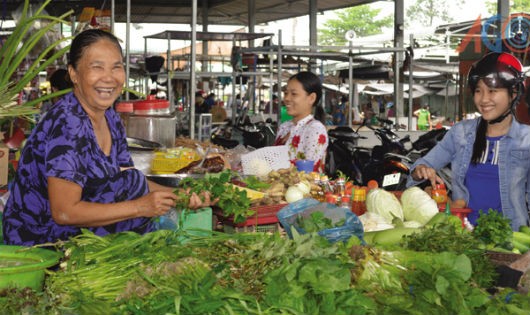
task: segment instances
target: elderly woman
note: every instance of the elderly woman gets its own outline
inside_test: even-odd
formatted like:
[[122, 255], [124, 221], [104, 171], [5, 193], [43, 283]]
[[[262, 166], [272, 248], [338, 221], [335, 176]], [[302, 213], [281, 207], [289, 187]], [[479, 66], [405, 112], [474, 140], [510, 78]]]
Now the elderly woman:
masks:
[[[152, 217], [163, 215], [175, 204], [176, 198], [172, 188], [164, 187], [149, 181], [139, 170], [135, 169], [127, 146], [125, 131], [119, 117], [112, 107], [122, 91], [125, 79], [122, 50], [116, 37], [108, 32], [100, 30], [87, 30], [75, 37], [70, 48], [68, 72], [74, 91], [66, 95], [56, 103], [34, 129], [23, 150], [19, 161], [18, 168], [5, 209], [3, 219], [4, 243], [27, 246], [63, 240], [80, 233], [81, 228], [86, 228], [98, 235], [128, 231], [143, 233], [153, 230]], [[208, 205], [210, 201], [207, 194], [204, 202], [195, 194], [189, 199], [192, 208]]]

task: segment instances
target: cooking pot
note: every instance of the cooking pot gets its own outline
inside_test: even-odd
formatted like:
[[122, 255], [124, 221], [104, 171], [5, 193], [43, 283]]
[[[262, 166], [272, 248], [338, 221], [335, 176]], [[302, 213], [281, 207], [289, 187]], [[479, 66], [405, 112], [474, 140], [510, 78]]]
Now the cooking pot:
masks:
[[148, 95], [146, 100], [139, 100], [133, 102], [133, 114], [140, 115], [166, 115], [170, 113], [169, 105], [169, 101], [164, 99], [156, 99], [156, 95]]
[[177, 121], [175, 115], [130, 115], [128, 119], [127, 128], [126, 127], [127, 136], [157, 142], [168, 148], [174, 147], [176, 138], [176, 125]]

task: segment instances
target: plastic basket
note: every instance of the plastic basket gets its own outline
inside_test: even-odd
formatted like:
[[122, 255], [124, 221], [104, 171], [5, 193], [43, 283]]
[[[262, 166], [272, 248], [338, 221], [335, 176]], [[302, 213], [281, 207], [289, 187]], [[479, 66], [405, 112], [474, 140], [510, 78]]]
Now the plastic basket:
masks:
[[284, 233], [284, 231], [280, 223], [275, 223], [277, 224], [257, 225], [238, 227], [231, 227], [225, 228], [225, 232], [229, 232], [233, 231], [235, 233], [274, 233], [278, 232], [282, 234]]
[[242, 169], [244, 175], [251, 175], [262, 176], [268, 174], [270, 171], [275, 170], [288, 168], [291, 166], [289, 158], [288, 146], [284, 145], [285, 146], [272, 146], [261, 148], [251, 152], [241, 155], [241, 161]]
[[188, 148], [180, 147], [178, 148], [168, 149], [168, 152], [155, 152], [155, 155], [152, 161], [151, 170], [151, 174], [161, 174], [174, 173], [179, 170], [193, 162], [198, 160], [201, 158], [195, 150]]

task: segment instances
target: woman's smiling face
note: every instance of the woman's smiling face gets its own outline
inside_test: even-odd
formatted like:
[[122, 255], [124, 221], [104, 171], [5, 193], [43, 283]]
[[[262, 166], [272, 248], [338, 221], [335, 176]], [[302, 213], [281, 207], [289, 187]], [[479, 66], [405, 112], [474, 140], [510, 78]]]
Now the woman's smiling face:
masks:
[[296, 79], [292, 79], [288, 81], [286, 89], [284, 93], [284, 102], [287, 109], [287, 113], [292, 116], [294, 121], [296, 122], [311, 114], [313, 105], [315, 101], [316, 97], [315, 93], [308, 94], [304, 89], [302, 84]]
[[511, 99], [507, 88], [494, 88], [490, 87], [481, 79], [477, 84], [477, 86], [473, 94], [474, 102], [477, 109], [485, 120], [489, 121], [494, 119], [502, 115], [507, 112], [510, 108], [511, 103]]
[[83, 106], [89, 107], [93, 110], [105, 110], [112, 106], [121, 93], [125, 80], [125, 71], [121, 52], [115, 44], [106, 39], [101, 39], [86, 48], [75, 69], [69, 65], [69, 74], [71, 79], [74, 84], [74, 93]]

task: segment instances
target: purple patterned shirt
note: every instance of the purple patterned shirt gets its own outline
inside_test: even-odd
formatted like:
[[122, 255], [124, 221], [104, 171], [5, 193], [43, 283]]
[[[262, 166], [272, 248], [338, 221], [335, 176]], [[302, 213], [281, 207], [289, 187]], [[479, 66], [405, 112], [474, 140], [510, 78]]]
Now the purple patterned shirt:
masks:
[[[47, 177], [56, 177], [73, 182], [82, 187], [82, 200], [87, 202], [112, 203], [135, 199], [148, 193], [146, 177], [139, 171], [135, 169], [120, 171], [120, 167], [131, 167], [133, 163], [127, 148], [126, 135], [120, 118], [112, 108], [107, 110], [105, 114], [110, 129], [112, 144], [110, 155], [106, 156], [97, 143], [90, 119], [73, 93], [68, 93], [51, 108], [33, 130], [24, 147], [19, 161], [17, 171], [3, 215], [4, 242], [7, 244], [28, 246], [67, 239], [82, 232], [78, 227], [57, 224], [51, 216], [47, 181]], [[153, 226], [149, 218], [136, 218], [101, 227], [86, 228], [98, 235], [128, 231], [143, 233], [153, 230]]]

